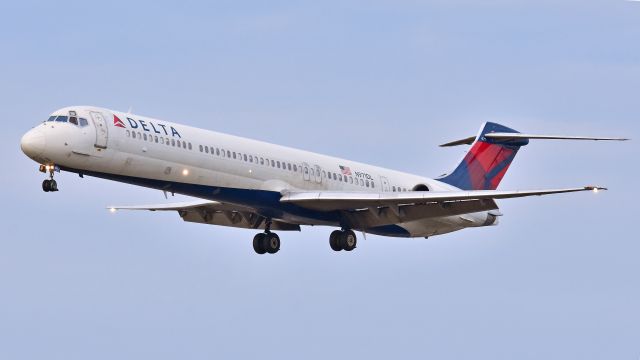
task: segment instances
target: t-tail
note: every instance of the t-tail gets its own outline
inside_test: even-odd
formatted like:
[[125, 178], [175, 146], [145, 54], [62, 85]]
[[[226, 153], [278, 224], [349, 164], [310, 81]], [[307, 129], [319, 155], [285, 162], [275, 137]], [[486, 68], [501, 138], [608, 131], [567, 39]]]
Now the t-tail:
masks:
[[592, 140], [615, 141], [629, 140], [625, 138], [611, 138], [574, 136], [540, 135], [523, 134], [515, 130], [496, 123], [486, 122], [482, 126], [478, 135], [474, 137], [470, 137], [440, 145], [444, 147], [469, 144], [471, 148], [453, 172], [436, 179], [438, 180], [464, 190], [496, 190], [520, 148], [528, 144], [530, 139]]

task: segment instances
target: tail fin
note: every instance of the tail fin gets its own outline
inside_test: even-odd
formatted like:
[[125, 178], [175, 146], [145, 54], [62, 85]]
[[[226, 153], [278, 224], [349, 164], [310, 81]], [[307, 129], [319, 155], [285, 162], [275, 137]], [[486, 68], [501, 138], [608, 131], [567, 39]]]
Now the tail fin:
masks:
[[485, 137], [488, 133], [519, 134], [519, 132], [499, 124], [486, 121], [481, 128], [477, 136], [449, 143], [441, 146], [452, 146], [466, 144], [472, 145], [469, 151], [454, 171], [438, 179], [438, 180], [459, 188], [463, 190], [495, 190], [506, 173], [510, 165], [521, 146], [528, 145], [528, 138], [508, 138], [504, 139]]
[[438, 180], [454, 186], [464, 190], [495, 190], [504, 176], [520, 147], [527, 145], [530, 139], [590, 140], [601, 141], [625, 141], [630, 139], [624, 138], [597, 137], [523, 134], [502, 125], [490, 122], [486, 122], [481, 128], [477, 136], [454, 141], [440, 146], [453, 146], [467, 144], [473, 145], [461, 162], [452, 173], [442, 176]]

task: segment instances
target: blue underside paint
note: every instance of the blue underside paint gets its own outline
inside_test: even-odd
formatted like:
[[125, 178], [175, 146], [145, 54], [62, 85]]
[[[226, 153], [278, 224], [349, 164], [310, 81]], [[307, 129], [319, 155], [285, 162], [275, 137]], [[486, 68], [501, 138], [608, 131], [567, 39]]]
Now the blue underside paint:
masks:
[[[253, 208], [259, 215], [270, 218], [285, 218], [285, 213], [319, 222], [331, 222], [339, 226], [342, 222], [340, 212], [336, 211], [323, 212], [303, 208], [296, 205], [280, 202], [281, 193], [273, 191], [219, 187], [203, 185], [166, 181], [80, 170], [71, 168], [61, 167], [61, 170], [120, 182], [150, 188], [216, 201]], [[409, 233], [403, 228], [397, 225], [387, 225], [364, 230], [369, 233], [397, 237], [410, 237]]]

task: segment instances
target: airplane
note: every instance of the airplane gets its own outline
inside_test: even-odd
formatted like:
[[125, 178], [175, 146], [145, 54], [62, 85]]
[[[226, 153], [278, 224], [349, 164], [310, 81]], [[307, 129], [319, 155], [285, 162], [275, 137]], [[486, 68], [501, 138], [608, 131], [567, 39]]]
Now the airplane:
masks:
[[187, 222], [260, 230], [253, 238], [253, 249], [258, 254], [276, 254], [282, 245], [276, 231], [300, 231], [302, 226], [326, 226], [339, 228], [329, 235], [329, 247], [335, 251], [353, 251], [357, 244], [356, 232], [393, 237], [430, 237], [468, 228], [497, 225], [501, 214], [495, 200], [584, 191], [598, 192], [607, 188], [597, 186], [521, 191], [496, 190], [520, 148], [535, 139], [594, 140], [623, 141], [628, 139], [614, 138], [524, 134], [498, 123], [484, 122], [477, 135], [446, 143], [440, 146], [471, 145], [469, 150], [453, 171], [433, 179], [349, 160], [197, 128], [152, 118], [91, 106], [73, 106], [56, 110], [44, 121], [27, 132], [20, 141], [23, 153], [39, 164], [40, 171], [49, 175], [41, 185], [45, 192], [59, 191], [54, 175], [62, 171], [101, 178], [163, 191], [166, 199], [168, 193], [195, 197], [194, 201], [167, 204], [109, 207], [111, 211], [126, 210], [175, 211]]

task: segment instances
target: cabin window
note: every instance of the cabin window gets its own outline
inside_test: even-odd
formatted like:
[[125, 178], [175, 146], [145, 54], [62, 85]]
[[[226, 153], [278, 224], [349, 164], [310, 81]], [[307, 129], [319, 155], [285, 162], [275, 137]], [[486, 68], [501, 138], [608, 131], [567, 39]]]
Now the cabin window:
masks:
[[171, 139], [171, 146], [175, 146], [175, 139]]
[[310, 175], [311, 177], [315, 177], [314, 169], [312, 167], [310, 170]]
[[264, 165], [264, 158], [261, 157], [260, 160], [260, 165]]
[[245, 162], [248, 161], [248, 158], [246, 154], [245, 155], [244, 153], [243, 158]]
[[160, 137], [159, 136], [159, 140], [160, 144], [164, 144], [164, 138]]
[[394, 186], [392, 186], [392, 191], [395, 192], [396, 192], [396, 187]]
[[375, 188], [374, 182], [372, 180], [371, 182], [371, 187], [374, 188]]
[[218, 148], [216, 148], [216, 155], [218, 155], [219, 157], [220, 153], [220, 149]]
[[199, 151], [202, 152], [204, 151], [204, 149], [202, 145], [199, 145]]
[[249, 162], [253, 163], [253, 156], [251, 155], [249, 155]]
[[147, 133], [143, 134], [143, 138], [146, 142], [147, 138], [147, 134], [145, 134]]
[[281, 166], [281, 165], [280, 161], [277, 161], [276, 164], [277, 164], [277, 168], [280, 168]]
[[132, 138], [134, 138], [135, 140], [136, 136], [136, 132], [132, 132]]
[[155, 136], [154, 138], [156, 144], [157, 142], [158, 144], [159, 140], [158, 136]]
[[179, 148], [181, 148], [181, 143], [178, 139], [178, 141], [176, 141], [178, 149]]
[[343, 180], [346, 184], [348, 181], [347, 177], [348, 176], [344, 175]]
[[236, 152], [233, 152], [233, 159], [236, 159]]
[[271, 166], [274, 167], [275, 167], [275, 161], [273, 160], [271, 160]]
[[366, 187], [369, 187], [369, 180], [367, 180], [365, 181]]
[[293, 164], [293, 171], [296, 172], [297, 172], [297, 165], [295, 164]]
[[304, 174], [308, 174], [309, 172], [309, 170], [306, 166], [304, 169]]
[[337, 176], [336, 173], [332, 173], [333, 180], [337, 180]]
[[351, 176], [349, 176], [349, 180], [350, 184], [353, 184], [353, 177]]
[[131, 134], [130, 130], [126, 130], [126, 136], [129, 137], [131, 136]]
[[360, 185], [363, 186], [364, 186], [364, 182], [363, 179], [359, 179]]

